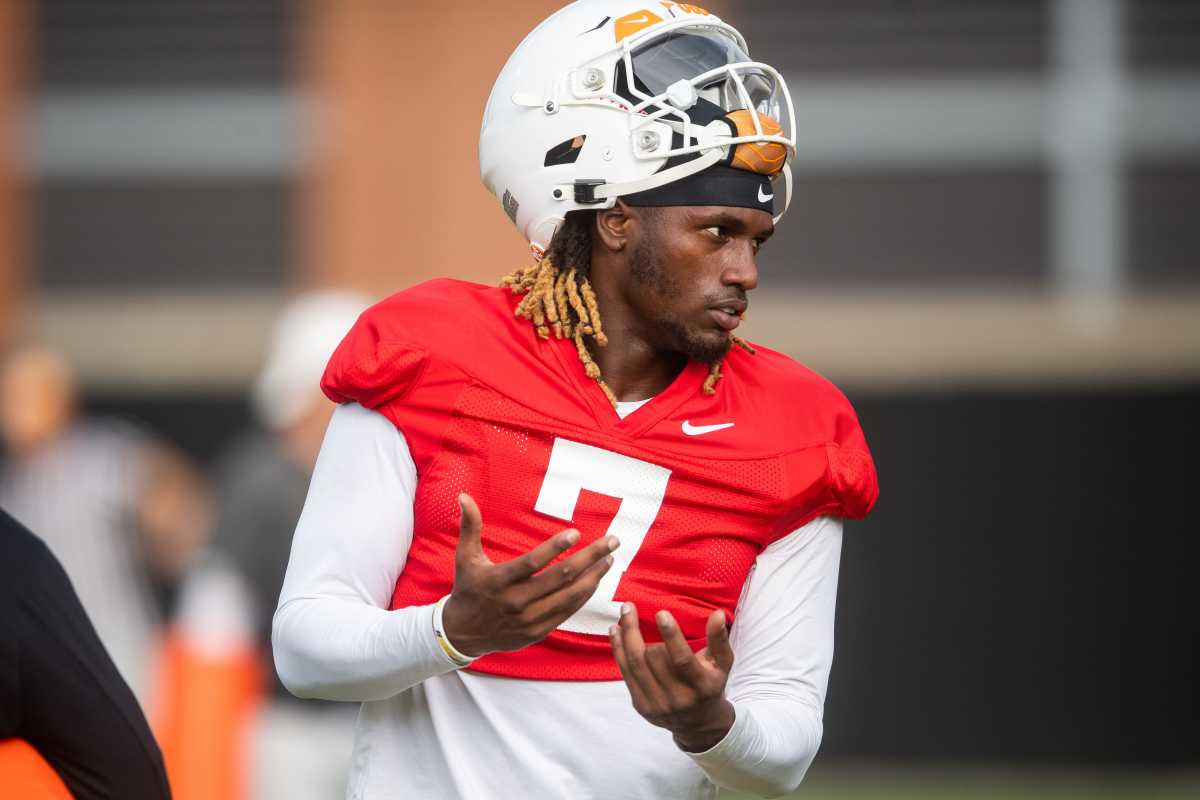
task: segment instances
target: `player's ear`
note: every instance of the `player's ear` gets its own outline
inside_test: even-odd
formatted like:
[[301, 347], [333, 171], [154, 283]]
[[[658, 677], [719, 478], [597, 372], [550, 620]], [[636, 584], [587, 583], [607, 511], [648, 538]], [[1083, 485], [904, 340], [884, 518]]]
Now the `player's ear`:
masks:
[[613, 252], [621, 252], [626, 246], [635, 220], [630, 208], [618, 199], [615, 205], [611, 208], [598, 211], [596, 215], [596, 233], [604, 247]]

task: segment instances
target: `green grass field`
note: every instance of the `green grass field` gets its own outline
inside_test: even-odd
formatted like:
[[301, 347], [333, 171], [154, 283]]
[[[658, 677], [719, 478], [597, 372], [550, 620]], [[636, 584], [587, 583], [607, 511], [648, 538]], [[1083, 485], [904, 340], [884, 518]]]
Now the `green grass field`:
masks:
[[[839, 765], [813, 767], [800, 791], [788, 797], [807, 800], [983, 800], [1188, 800], [1200, 799], [1200, 768], [1189, 773], [1015, 768], [924, 767], [920, 768]], [[746, 796], [723, 791], [720, 800], [751, 800]]]

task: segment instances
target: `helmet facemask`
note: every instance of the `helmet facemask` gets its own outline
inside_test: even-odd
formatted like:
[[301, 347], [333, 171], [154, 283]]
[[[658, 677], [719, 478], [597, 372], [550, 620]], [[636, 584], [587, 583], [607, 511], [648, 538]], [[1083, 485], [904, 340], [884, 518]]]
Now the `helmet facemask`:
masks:
[[[644, 160], [668, 158], [657, 174], [659, 186], [721, 163], [754, 172], [784, 183], [784, 209], [790, 200], [790, 172], [786, 166], [795, 150], [794, 112], [784, 79], [772, 66], [750, 60], [739, 40], [728, 28], [715, 25], [688, 25], [624, 44], [613, 81], [613, 93], [628, 104], [635, 157]], [[659, 141], [658, 125], [665, 125], [673, 132], [668, 141]]]

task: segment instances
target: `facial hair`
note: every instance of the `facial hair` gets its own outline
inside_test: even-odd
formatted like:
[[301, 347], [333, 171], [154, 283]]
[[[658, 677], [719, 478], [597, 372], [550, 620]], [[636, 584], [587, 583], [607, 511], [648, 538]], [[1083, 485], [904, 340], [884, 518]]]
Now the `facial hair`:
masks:
[[[728, 336], [697, 331], [688, 327], [681, 319], [666, 310], [648, 318], [651, 327], [669, 350], [681, 353], [687, 357], [708, 364], [717, 362], [728, 353], [732, 342]], [[647, 226], [645, 235], [637, 242], [631, 254], [630, 269], [634, 282], [649, 294], [664, 302], [670, 298], [679, 296], [679, 284], [661, 268], [657, 254], [657, 242], [652, 226]]]

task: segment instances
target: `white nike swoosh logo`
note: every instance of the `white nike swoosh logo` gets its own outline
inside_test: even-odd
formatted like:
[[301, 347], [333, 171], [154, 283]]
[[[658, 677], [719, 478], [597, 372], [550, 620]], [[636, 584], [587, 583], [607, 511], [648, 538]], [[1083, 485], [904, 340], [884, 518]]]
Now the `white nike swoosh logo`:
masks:
[[648, 22], [650, 19], [649, 15], [643, 14], [641, 16], [635, 19], [629, 19], [625, 21], [628, 25], [639, 25]]
[[684, 434], [692, 436], [705, 434], [732, 427], [736, 424], [731, 422], [716, 424], [695, 426], [686, 420], [682, 424], [682, 430]]
[[764, 203], [769, 201], [774, 198], [774, 194], [765, 195], [761, 186], [758, 189], [758, 201]]

